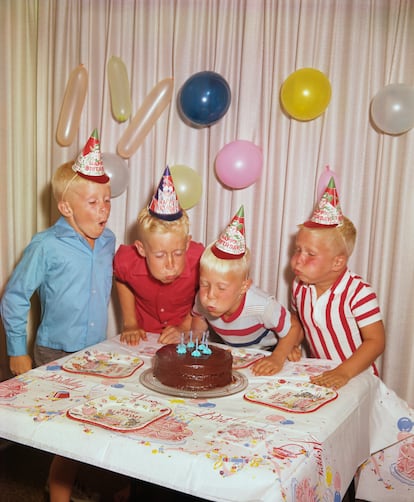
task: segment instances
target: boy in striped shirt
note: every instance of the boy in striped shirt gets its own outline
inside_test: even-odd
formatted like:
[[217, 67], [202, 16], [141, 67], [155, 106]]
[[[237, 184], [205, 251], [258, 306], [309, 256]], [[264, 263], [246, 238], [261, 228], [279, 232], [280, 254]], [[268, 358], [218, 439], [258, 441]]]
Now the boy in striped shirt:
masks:
[[353, 250], [356, 238], [356, 230], [352, 222], [342, 214], [333, 178], [332, 178], [311, 219], [300, 226], [296, 238], [295, 251], [291, 259], [291, 265], [295, 278], [292, 289], [292, 309], [300, 319], [311, 357], [335, 360], [341, 362], [336, 368], [311, 378], [312, 383], [335, 389], [342, 387], [352, 378], [372, 365], [376, 374], [375, 361], [385, 350], [385, 332], [376, 294], [368, 283], [359, 276], [348, 269], [348, 260]]
[[300, 327], [296, 318], [271, 295], [253, 285], [249, 277], [250, 259], [250, 250], [245, 246], [244, 227], [244, 210], [242, 205], [238, 212], [217, 241], [209, 245], [203, 253], [200, 262], [200, 286], [193, 310], [193, 331], [203, 331], [209, 326], [228, 345], [239, 348], [257, 348], [271, 351], [270, 355], [259, 360], [252, 365], [252, 371], [257, 375], [271, 375], [281, 370], [286, 359], [298, 344]]

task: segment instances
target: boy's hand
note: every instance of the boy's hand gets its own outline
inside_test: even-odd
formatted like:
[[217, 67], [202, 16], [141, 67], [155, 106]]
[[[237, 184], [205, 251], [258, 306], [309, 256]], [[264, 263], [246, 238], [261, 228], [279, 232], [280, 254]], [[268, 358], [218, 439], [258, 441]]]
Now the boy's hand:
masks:
[[261, 359], [255, 362], [252, 367], [252, 371], [256, 376], [263, 375], [271, 375], [279, 372], [283, 368], [284, 362], [284, 358], [277, 355], [277, 354], [273, 353], [273, 354], [267, 357]]
[[302, 354], [300, 346], [295, 346], [287, 357], [289, 361], [296, 362], [300, 361]]
[[147, 336], [145, 330], [137, 327], [135, 328], [127, 328], [122, 331], [121, 335], [120, 340], [122, 343], [126, 343], [128, 345], [135, 346], [139, 344], [140, 340], [147, 340]]
[[314, 384], [329, 388], [336, 390], [343, 386], [350, 380], [349, 376], [342, 372], [340, 367], [339, 367], [332, 370], [326, 371], [316, 376], [310, 377], [310, 382]]
[[159, 343], [164, 344], [179, 343], [181, 338], [181, 334], [182, 332], [178, 327], [172, 326], [169, 326], [165, 327], [160, 335], [159, 339]]
[[28, 355], [23, 355], [21, 356], [10, 356], [9, 366], [12, 374], [16, 376], [24, 373], [32, 369], [32, 358]]

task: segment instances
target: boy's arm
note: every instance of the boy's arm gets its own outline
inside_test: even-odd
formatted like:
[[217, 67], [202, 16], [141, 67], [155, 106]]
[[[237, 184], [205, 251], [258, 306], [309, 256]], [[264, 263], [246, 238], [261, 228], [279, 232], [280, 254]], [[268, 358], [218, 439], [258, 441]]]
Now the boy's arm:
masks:
[[23, 355], [19, 356], [10, 356], [10, 360], [9, 364], [11, 373], [16, 376], [24, 373], [32, 369], [32, 358], [28, 355]]
[[120, 341], [130, 345], [137, 345], [141, 339], [146, 340], [147, 338], [145, 330], [141, 329], [138, 325], [136, 318], [135, 307], [135, 296], [128, 286], [121, 282], [116, 280], [116, 287], [122, 313], [123, 323], [122, 331]]
[[294, 350], [301, 342], [303, 338], [303, 333], [301, 325], [295, 314], [291, 313], [291, 328], [285, 337], [280, 338], [273, 352], [270, 356], [261, 359], [253, 365], [252, 370], [255, 375], [271, 375], [280, 371], [283, 367], [284, 363]]
[[191, 329], [191, 313], [188, 313], [187, 315], [180, 325], [176, 326], [169, 325], [164, 328], [161, 333], [158, 341], [163, 344], [174, 343], [179, 343], [181, 338], [181, 334], [183, 333], [187, 334]]
[[326, 387], [337, 389], [343, 386], [352, 378], [370, 367], [383, 352], [385, 348], [385, 329], [382, 321], [378, 321], [360, 329], [362, 339], [362, 343], [352, 355], [333, 370], [327, 371], [310, 379], [312, 383]]
[[193, 341], [197, 338], [201, 341], [201, 334], [208, 329], [208, 325], [202, 316], [196, 315], [190, 312], [179, 326], [168, 326], [164, 328], [159, 338], [159, 342], [164, 344], [171, 343], [179, 343], [181, 338], [181, 333], [188, 334], [191, 330], [193, 333]]

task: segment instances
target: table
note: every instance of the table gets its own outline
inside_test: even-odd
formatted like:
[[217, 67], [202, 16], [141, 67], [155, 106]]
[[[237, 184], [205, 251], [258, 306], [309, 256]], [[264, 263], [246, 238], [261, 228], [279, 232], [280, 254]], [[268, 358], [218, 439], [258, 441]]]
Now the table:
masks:
[[[312, 412], [296, 413], [248, 401], [242, 397], [248, 391], [270, 381], [281, 380], [305, 383], [311, 375], [334, 366], [331, 361], [304, 359], [297, 363], [287, 362], [281, 373], [271, 377], [255, 377], [248, 367], [238, 370], [248, 378], [248, 386], [246, 390], [224, 397], [198, 398], [170, 396], [152, 391], [140, 383], [140, 374], [151, 366], [151, 358], [159, 346], [155, 335], [149, 335], [148, 340], [134, 348], [121, 343], [118, 335], [88, 349], [95, 356], [113, 354], [128, 358], [138, 357], [145, 363], [128, 377], [107, 377], [73, 373], [63, 370], [74, 357], [70, 356], [0, 383], [0, 436], [13, 441], [176, 490], [213, 501], [262, 502], [315, 500], [340, 501], [352, 479], [357, 468], [369, 455], [369, 435], [367, 418], [378, 380], [368, 370], [352, 380], [338, 392], [337, 398]], [[66, 415], [68, 410], [103, 396], [110, 400], [128, 400], [168, 408], [172, 412], [137, 430], [121, 432], [74, 420]]]

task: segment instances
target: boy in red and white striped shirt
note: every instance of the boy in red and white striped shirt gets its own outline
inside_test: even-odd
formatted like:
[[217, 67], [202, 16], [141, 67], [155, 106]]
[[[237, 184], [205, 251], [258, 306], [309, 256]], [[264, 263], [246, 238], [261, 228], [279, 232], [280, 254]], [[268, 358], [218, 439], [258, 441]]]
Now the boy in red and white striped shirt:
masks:
[[302, 324], [306, 341], [312, 357], [335, 360], [342, 362], [335, 368], [311, 379], [313, 383], [336, 389], [343, 386], [352, 378], [372, 365], [376, 374], [374, 362], [385, 350], [385, 332], [376, 294], [371, 287], [359, 276], [348, 269], [348, 260], [353, 250], [356, 238], [356, 230], [352, 222], [342, 215], [333, 178], [329, 184], [310, 220], [299, 226], [299, 230], [296, 237], [295, 251], [291, 259], [291, 267], [296, 276], [292, 289], [292, 310], [296, 312]]

